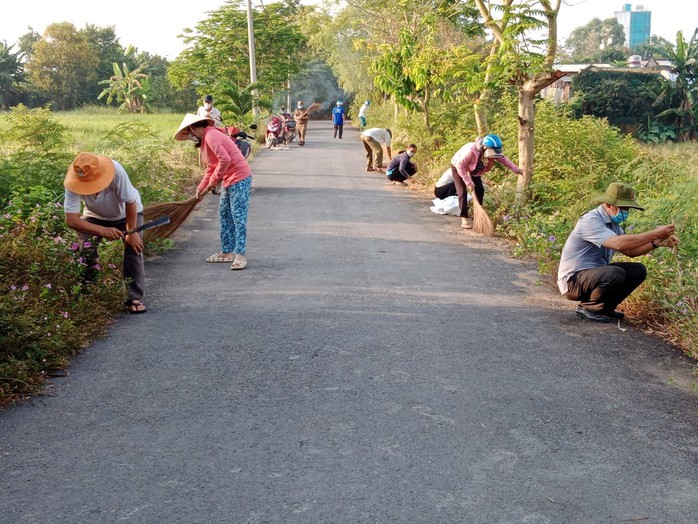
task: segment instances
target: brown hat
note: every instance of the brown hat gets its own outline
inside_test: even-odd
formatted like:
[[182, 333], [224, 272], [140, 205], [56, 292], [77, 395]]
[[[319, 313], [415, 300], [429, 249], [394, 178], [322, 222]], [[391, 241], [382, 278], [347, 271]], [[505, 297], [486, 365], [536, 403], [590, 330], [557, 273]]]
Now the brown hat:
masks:
[[616, 182], [609, 184], [609, 185], [604, 194], [596, 195], [591, 202], [598, 203], [605, 203], [617, 207], [625, 207], [637, 209], [642, 211], [644, 210], [635, 199], [635, 190], [627, 184]]
[[78, 155], [70, 165], [63, 183], [64, 187], [76, 194], [81, 195], [88, 195], [97, 193], [108, 187], [114, 179], [115, 169], [113, 161], [108, 157], [85, 152]]

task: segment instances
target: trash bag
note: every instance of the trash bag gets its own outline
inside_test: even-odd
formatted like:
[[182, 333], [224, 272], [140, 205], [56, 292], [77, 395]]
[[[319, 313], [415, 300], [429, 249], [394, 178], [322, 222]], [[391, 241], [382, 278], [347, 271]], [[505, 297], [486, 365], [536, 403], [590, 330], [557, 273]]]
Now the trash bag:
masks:
[[[460, 209], [457, 194], [443, 199], [434, 199], [433, 202], [434, 205], [429, 208], [433, 213], [445, 215], [446, 214], [458, 216], [460, 215]], [[468, 202], [470, 202], [472, 198], [470, 191], [467, 196]]]

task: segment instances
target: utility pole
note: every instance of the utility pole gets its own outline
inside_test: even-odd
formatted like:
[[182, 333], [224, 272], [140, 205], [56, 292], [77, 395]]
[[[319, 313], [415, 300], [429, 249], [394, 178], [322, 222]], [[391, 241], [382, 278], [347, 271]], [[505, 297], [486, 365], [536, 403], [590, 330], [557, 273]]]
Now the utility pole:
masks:
[[[252, 10], [251, 0], [247, 0], [247, 14], [248, 36], [249, 57], [250, 73], [250, 80], [252, 84], [257, 82], [255, 51], [255, 47], [254, 32]], [[255, 103], [253, 107], [253, 113], [256, 119], [259, 115], [259, 109]], [[258, 93], [255, 89], [252, 93], [255, 98]]]

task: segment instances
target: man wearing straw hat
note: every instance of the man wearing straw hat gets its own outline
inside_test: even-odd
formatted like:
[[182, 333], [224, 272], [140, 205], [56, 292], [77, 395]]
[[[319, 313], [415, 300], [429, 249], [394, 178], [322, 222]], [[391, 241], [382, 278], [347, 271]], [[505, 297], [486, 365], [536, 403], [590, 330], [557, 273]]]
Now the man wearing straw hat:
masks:
[[[128, 299], [126, 303], [128, 312], [134, 314], [144, 313], [148, 310], [142, 300], [144, 293], [144, 275], [143, 244], [141, 233], [126, 234], [127, 230], [135, 229], [143, 223], [142, 213], [143, 209], [139, 192], [135, 189], [122, 165], [108, 157], [84, 152], [78, 155], [70, 165], [64, 180], [65, 194], [64, 208], [66, 224], [77, 232], [83, 248], [83, 256], [90, 270], [95, 270], [98, 263], [98, 246], [102, 239], [112, 240], [123, 239], [124, 243], [123, 275], [128, 284]], [[84, 209], [80, 215], [83, 202]]]
[[634, 189], [626, 184], [616, 182], [609, 185], [605, 193], [595, 196], [592, 202], [602, 204], [580, 217], [563, 248], [558, 273], [558, 284], [561, 294], [567, 299], [580, 302], [575, 313], [585, 319], [597, 322], [609, 322], [611, 318], [622, 318], [625, 314], [615, 309], [647, 278], [644, 264], [633, 262], [610, 263], [616, 251], [629, 257], [641, 256], [662, 246], [675, 247], [678, 243], [673, 224], [660, 226], [648, 232], [636, 234], [624, 234], [623, 226], [629, 215], [631, 209], [644, 210], [637, 202]]

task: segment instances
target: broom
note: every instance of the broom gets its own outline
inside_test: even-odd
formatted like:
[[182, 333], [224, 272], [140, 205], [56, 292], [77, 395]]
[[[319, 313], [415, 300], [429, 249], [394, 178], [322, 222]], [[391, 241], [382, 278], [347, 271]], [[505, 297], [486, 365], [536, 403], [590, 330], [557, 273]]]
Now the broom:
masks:
[[476, 195], [473, 194], [472, 202], [473, 204], [473, 231], [486, 236], [493, 236], [494, 234], [495, 228], [493, 223], [486, 211], [479, 202]]
[[[146, 233], [147, 240], [164, 239], [170, 237], [181, 225], [194, 209], [199, 202], [196, 197], [192, 197], [184, 201], [178, 202], [157, 203], [146, 206], [143, 210], [143, 216], [145, 221], [150, 221], [162, 216], [166, 215], [170, 217], [170, 223], [157, 228], [148, 230]], [[210, 188], [203, 193], [205, 195]]]

